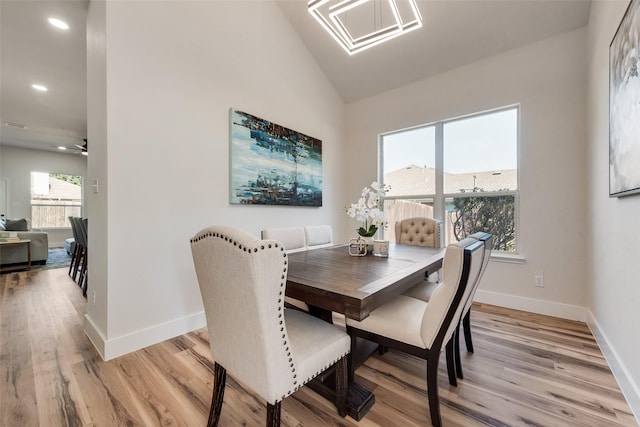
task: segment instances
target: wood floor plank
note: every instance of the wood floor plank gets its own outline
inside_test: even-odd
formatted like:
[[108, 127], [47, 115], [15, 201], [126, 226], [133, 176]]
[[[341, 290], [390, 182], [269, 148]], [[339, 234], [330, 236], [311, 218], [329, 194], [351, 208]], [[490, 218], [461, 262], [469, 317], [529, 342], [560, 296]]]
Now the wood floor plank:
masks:
[[[0, 274], [0, 426], [205, 426], [208, 415], [213, 385], [213, 366], [206, 327], [107, 362], [102, 361], [84, 333], [83, 319], [86, 302], [74, 281], [62, 269]], [[586, 324], [476, 303], [471, 316], [475, 354], [467, 353], [462, 342], [462, 359], [465, 378], [455, 387], [449, 386], [444, 355], [440, 361], [438, 382], [443, 423], [449, 427], [552, 426], [629, 427], [638, 425]], [[375, 354], [357, 370], [357, 382], [375, 391], [376, 403], [361, 421], [339, 417], [334, 405], [304, 386], [282, 403], [282, 425], [313, 427], [338, 426], [355, 427], [421, 426], [430, 424], [425, 378], [426, 361], [391, 350], [383, 355]], [[265, 425], [266, 403], [243, 384], [228, 375], [220, 426]]]
[[29, 304], [29, 292], [21, 292], [27, 277], [18, 273], [0, 275], [2, 303], [0, 310], [0, 382], [0, 426], [38, 426], [37, 403], [32, 361], [31, 342], [28, 326], [29, 314], [25, 309]]

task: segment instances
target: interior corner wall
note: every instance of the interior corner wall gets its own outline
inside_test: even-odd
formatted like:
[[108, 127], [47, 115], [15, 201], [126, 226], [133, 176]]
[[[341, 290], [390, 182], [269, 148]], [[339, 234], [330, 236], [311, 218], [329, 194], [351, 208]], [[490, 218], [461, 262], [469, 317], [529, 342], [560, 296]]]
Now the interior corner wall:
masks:
[[[585, 116], [586, 112], [586, 29], [584, 28], [532, 44], [351, 104], [347, 106], [347, 136], [349, 155], [351, 160], [349, 193], [358, 194], [361, 187], [374, 179], [377, 161], [377, 134], [516, 104], [520, 105], [521, 120], [519, 150], [520, 171], [519, 234], [521, 254], [527, 261], [519, 264], [491, 261], [476, 296], [476, 300], [561, 317], [585, 320], [586, 192]], [[544, 288], [537, 288], [534, 283], [534, 274], [544, 271]]]
[[638, 218], [640, 214], [640, 194], [621, 198], [609, 198], [609, 47], [629, 2], [623, 1], [593, 1], [591, 11], [588, 38], [588, 86], [589, 92], [588, 107], [588, 148], [589, 188], [588, 212], [590, 241], [588, 255], [588, 294], [589, 323], [626, 397], [640, 423], [640, 340], [637, 327], [640, 323], [640, 287], [637, 282], [640, 272], [638, 242]]
[[[219, 1], [197, 2], [164, 1], [124, 2], [99, 2], [104, 11], [105, 84], [92, 87], [91, 78], [101, 71], [89, 68], [89, 98], [106, 88], [104, 105], [89, 104], [91, 118], [105, 121], [104, 129], [97, 129], [105, 140], [104, 149], [94, 156], [92, 141], [90, 180], [104, 167], [106, 184], [92, 203], [106, 210], [101, 224], [90, 217], [90, 235], [103, 237], [89, 242], [102, 250], [101, 259], [93, 258], [89, 291], [96, 280], [98, 288], [96, 306], [90, 305], [85, 328], [106, 360], [205, 325], [203, 308], [191, 258], [189, 239], [206, 225], [221, 224], [239, 227], [259, 237], [262, 228], [302, 225], [331, 224], [338, 239], [345, 234], [344, 195], [343, 104], [274, 1]], [[229, 204], [229, 109], [233, 107], [323, 140], [323, 206], [319, 208], [233, 205]], [[99, 278], [94, 278], [93, 264], [98, 263]]]
[[113, 164], [109, 158], [107, 150], [107, 86], [106, 1], [92, 0], [89, 4], [87, 19], [87, 129], [90, 146], [88, 153], [88, 184], [90, 188], [86, 198], [88, 225], [88, 263], [89, 267], [87, 293], [88, 300], [85, 317], [85, 332], [103, 358], [109, 357], [107, 337], [109, 337], [108, 322], [108, 310], [115, 305], [109, 304], [108, 271], [109, 259], [108, 248], [109, 212], [108, 195], [109, 191], [108, 178], [108, 167]]
[[[0, 177], [8, 179], [8, 218], [26, 218], [31, 219], [31, 172], [63, 173], [82, 176], [86, 178], [87, 168], [87, 162], [84, 156], [39, 150], [28, 149], [3, 145], [0, 148]], [[72, 237], [71, 229], [57, 230], [47, 230], [49, 247], [63, 247], [66, 238]]]

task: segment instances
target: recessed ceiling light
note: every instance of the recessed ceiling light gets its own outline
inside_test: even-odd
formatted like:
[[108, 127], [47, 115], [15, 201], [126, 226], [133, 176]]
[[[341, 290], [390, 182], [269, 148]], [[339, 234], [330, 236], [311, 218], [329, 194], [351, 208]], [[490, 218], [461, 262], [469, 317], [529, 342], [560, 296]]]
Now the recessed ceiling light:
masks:
[[67, 148], [63, 146], [58, 146], [58, 149], [61, 150], [66, 150]]
[[27, 129], [27, 125], [25, 124], [13, 122], [6, 122], [3, 124], [7, 127], [11, 127], [23, 129]]
[[48, 19], [48, 22], [52, 25], [60, 29], [67, 30], [69, 29], [69, 25], [65, 22], [56, 18], [51, 17], [51, 18]]
[[46, 86], [39, 84], [31, 84], [32, 88], [36, 90], [45, 92], [49, 90], [48, 89]]

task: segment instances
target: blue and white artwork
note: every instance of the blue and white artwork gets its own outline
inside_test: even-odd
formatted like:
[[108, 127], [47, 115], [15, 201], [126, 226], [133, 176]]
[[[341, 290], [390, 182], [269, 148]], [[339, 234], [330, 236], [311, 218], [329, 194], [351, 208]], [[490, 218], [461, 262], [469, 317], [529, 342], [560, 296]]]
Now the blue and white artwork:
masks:
[[322, 206], [322, 141], [292, 130], [255, 116], [235, 109], [231, 109], [230, 118], [230, 204], [288, 205], [293, 206]]

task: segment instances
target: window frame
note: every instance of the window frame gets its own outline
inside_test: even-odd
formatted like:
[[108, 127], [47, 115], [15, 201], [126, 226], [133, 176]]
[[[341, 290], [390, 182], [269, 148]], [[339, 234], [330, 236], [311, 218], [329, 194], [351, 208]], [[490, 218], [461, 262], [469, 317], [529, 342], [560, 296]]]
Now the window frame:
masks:
[[[389, 200], [434, 199], [434, 217], [445, 224], [446, 220], [445, 200], [454, 198], [483, 197], [514, 196], [514, 211], [515, 245], [514, 251], [492, 251], [492, 258], [503, 258], [507, 260], [518, 260], [521, 256], [522, 246], [520, 226], [520, 148], [521, 120], [521, 104], [513, 104], [497, 108], [446, 119], [378, 134], [378, 166], [377, 170], [378, 182], [384, 184], [384, 137], [426, 127], [435, 126], [435, 194], [421, 194], [385, 196], [382, 201]], [[444, 126], [449, 123], [501, 112], [516, 109], [516, 168], [517, 172], [516, 181], [517, 189], [505, 191], [488, 191], [480, 193], [467, 192], [449, 193], [444, 193]], [[383, 238], [386, 231], [382, 230]]]

